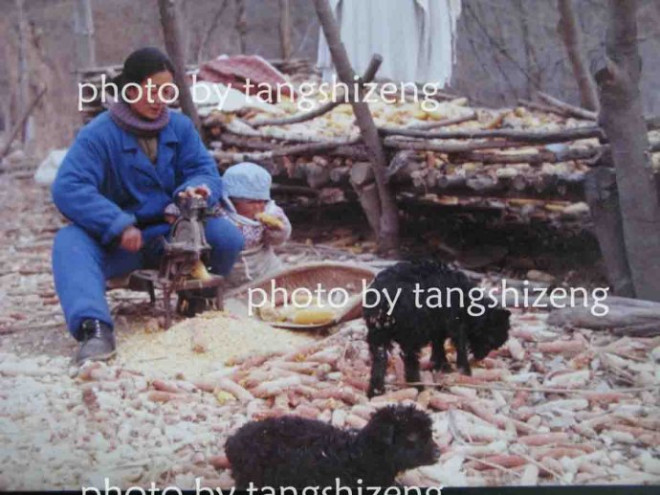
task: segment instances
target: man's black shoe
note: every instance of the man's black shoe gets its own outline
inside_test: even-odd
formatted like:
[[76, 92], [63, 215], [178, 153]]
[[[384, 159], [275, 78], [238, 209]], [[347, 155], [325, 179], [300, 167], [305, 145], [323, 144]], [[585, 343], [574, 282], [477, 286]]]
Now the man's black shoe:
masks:
[[96, 319], [85, 319], [81, 325], [82, 342], [75, 358], [76, 364], [81, 364], [86, 361], [91, 360], [107, 360], [114, 356], [116, 349], [115, 337], [112, 328], [108, 325]]

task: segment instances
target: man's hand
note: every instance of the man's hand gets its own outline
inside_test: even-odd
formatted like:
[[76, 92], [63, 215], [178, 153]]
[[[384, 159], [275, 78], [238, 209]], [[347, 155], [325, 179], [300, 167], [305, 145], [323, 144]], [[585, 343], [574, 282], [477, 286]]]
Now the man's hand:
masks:
[[143, 244], [141, 231], [134, 226], [129, 226], [122, 232], [120, 242], [120, 247], [128, 251], [132, 252], [136, 252], [140, 250]]
[[193, 198], [194, 197], [201, 197], [205, 199], [210, 196], [211, 192], [207, 185], [203, 184], [193, 187], [189, 187], [179, 193], [179, 197], [184, 198], [189, 197]]
[[164, 217], [165, 221], [171, 225], [175, 222], [180, 215], [180, 211], [175, 203], [169, 203], [164, 210]]

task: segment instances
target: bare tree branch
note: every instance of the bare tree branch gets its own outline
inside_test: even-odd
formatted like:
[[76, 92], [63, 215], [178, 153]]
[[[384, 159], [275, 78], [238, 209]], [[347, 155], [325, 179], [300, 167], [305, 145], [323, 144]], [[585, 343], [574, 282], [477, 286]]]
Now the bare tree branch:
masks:
[[247, 25], [247, 21], [245, 13], [245, 0], [235, 0], [237, 8], [236, 23], [236, 28], [239, 38], [240, 53], [245, 55], [246, 51], [246, 41]]
[[223, 1], [220, 7], [216, 12], [208, 27], [200, 41], [197, 51], [196, 56], [197, 63], [200, 64], [202, 61], [204, 50], [213, 32], [218, 26], [222, 17], [224, 11], [228, 4], [228, 0], [223, 0]]
[[582, 106], [590, 110], [598, 110], [598, 101], [595, 83], [588, 70], [582, 54], [582, 44], [580, 31], [578, 28], [576, 15], [573, 0], [558, 0], [560, 16], [560, 20], [558, 24], [558, 31], [561, 36], [567, 51], [574, 75], [578, 84]]
[[291, 23], [290, 0], [280, 0], [280, 22], [279, 26], [282, 52], [282, 57], [285, 61], [290, 59], [292, 51], [291, 36]]

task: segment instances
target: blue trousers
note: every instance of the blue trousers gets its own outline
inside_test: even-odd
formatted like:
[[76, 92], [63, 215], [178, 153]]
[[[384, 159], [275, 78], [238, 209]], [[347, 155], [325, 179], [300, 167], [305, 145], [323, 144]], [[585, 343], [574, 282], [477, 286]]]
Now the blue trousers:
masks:
[[[108, 247], [103, 245], [83, 229], [75, 225], [70, 225], [60, 230], [55, 237], [52, 257], [55, 286], [65, 317], [69, 331], [79, 341], [82, 337], [79, 331], [82, 321], [89, 318], [97, 319], [113, 327], [113, 322], [105, 295], [107, 279], [125, 275], [137, 269], [157, 267], [158, 261], [163, 250], [162, 238], [169, 232], [169, 224], [160, 224], [143, 230], [143, 248], [134, 254], [119, 247]], [[230, 272], [244, 244], [244, 239], [239, 229], [225, 218], [212, 217], [206, 220], [205, 232], [207, 241], [212, 248], [210, 259], [211, 272], [224, 276]]]

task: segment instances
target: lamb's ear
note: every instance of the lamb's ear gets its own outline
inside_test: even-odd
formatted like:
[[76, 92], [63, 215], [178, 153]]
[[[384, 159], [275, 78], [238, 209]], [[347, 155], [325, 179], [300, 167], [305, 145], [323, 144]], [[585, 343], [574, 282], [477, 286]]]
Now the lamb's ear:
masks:
[[375, 445], [379, 445], [390, 446], [394, 444], [395, 430], [395, 425], [393, 424], [386, 418], [381, 413], [381, 417], [374, 421], [374, 419], [366, 426], [364, 432], [370, 444]]
[[386, 446], [392, 446], [395, 442], [398, 430], [401, 424], [401, 419], [396, 406], [388, 406], [378, 410], [365, 427], [363, 431], [369, 442], [375, 445]]
[[509, 310], [505, 309], [497, 308], [495, 312], [496, 321], [503, 323], [507, 323], [509, 321], [511, 313]]
[[378, 437], [379, 441], [388, 446], [394, 445], [395, 429], [394, 425], [385, 423], [387, 424], [380, 425], [377, 432]]

